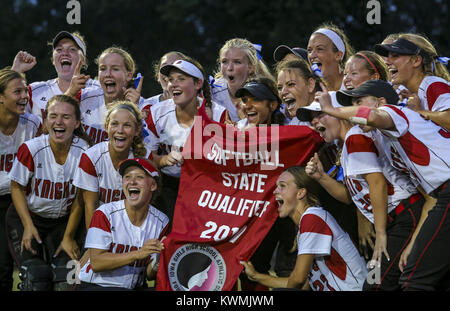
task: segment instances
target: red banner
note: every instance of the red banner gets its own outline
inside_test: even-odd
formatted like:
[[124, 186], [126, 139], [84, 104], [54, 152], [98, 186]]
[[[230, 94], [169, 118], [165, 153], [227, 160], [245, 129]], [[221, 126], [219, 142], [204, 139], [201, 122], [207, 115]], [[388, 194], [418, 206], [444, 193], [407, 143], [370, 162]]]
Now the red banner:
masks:
[[156, 290], [232, 290], [243, 268], [239, 261], [248, 261], [264, 238], [278, 216], [277, 206], [273, 194], [277, 178], [284, 169], [294, 165], [304, 165], [318, 148], [322, 140], [318, 134], [305, 126], [276, 126], [251, 128], [243, 132], [231, 126], [211, 122], [204, 116], [197, 118], [183, 151], [184, 163], [182, 167], [179, 191], [175, 209], [172, 231], [164, 241], [165, 249], [161, 254]]

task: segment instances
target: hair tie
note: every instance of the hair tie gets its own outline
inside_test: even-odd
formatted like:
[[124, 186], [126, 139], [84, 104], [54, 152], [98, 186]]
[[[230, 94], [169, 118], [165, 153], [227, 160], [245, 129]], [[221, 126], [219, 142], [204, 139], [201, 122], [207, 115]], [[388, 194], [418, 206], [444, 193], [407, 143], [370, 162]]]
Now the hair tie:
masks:
[[261, 53], [262, 49], [262, 45], [260, 44], [253, 44], [254, 48], [255, 48], [258, 60], [261, 60], [262, 58]]
[[377, 69], [367, 56], [362, 53], [358, 52], [358, 53], [355, 54], [358, 55], [359, 55], [363, 57], [371, 66], [378, 75], [381, 76], [379, 73], [379, 71]]
[[450, 61], [450, 57], [437, 57], [436, 60], [441, 63], [445, 65], [446, 66], [447, 66], [449, 61]]

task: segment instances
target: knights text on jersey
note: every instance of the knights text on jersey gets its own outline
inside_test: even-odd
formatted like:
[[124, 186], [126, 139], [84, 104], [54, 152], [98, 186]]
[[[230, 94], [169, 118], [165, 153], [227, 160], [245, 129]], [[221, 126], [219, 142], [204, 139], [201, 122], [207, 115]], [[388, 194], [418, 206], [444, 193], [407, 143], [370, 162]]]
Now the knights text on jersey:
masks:
[[391, 117], [395, 125], [395, 129], [391, 130], [382, 130], [384, 143], [385, 152], [393, 166], [409, 174], [410, 178], [415, 179], [423, 188], [428, 194], [450, 179], [450, 132], [434, 123], [430, 120], [426, 120], [418, 113], [408, 108], [396, 106], [387, 105], [379, 108], [387, 112]]
[[354, 126], [348, 131], [342, 148], [341, 161], [345, 178], [345, 183], [352, 197], [352, 200], [366, 218], [374, 224], [374, 219], [370, 196], [369, 185], [364, 176], [370, 173], [382, 173], [385, 179], [387, 185], [388, 203], [388, 213], [395, 209], [402, 200], [409, 197], [417, 191], [414, 185], [410, 180], [408, 176], [393, 168], [384, 152], [383, 148], [379, 142], [381, 134], [375, 131], [364, 133], [359, 126]]
[[326, 211], [320, 207], [309, 207], [303, 215], [299, 223], [298, 244], [298, 255], [305, 254], [313, 254], [315, 255], [312, 267], [309, 276], [310, 287], [314, 290], [319, 291], [361, 291], [367, 274], [366, 264], [348, 235], [337, 223], [335, 219]]
[[[124, 199], [124, 196], [122, 192], [122, 178], [118, 171], [115, 169], [111, 159], [108, 147], [108, 142], [105, 141], [97, 144], [88, 149], [81, 157], [79, 164], [75, 174], [73, 183], [76, 187], [93, 192], [98, 192], [99, 196], [99, 205]], [[134, 158], [132, 151], [130, 150], [128, 158]]]
[[88, 144], [83, 140], [77, 137], [74, 138], [65, 162], [63, 165], [57, 163], [50, 145], [48, 135], [44, 135], [27, 141], [20, 146], [12, 168], [8, 176], [12, 180], [26, 188], [26, 192], [27, 202], [29, 210], [42, 217], [49, 218], [58, 218], [64, 216], [69, 213], [72, 204], [75, 197], [75, 187], [72, 182], [75, 173], [82, 153], [88, 148]]
[[[163, 213], [150, 205], [146, 220], [139, 228], [130, 222], [125, 205], [124, 200], [103, 204], [95, 211], [86, 237], [85, 248], [92, 248], [106, 250], [112, 253], [125, 253], [137, 250], [143, 246], [144, 242], [150, 239], [160, 239], [166, 230], [168, 222], [168, 217]], [[122, 287], [133, 289], [137, 286], [140, 286], [145, 279], [145, 271], [150, 259], [157, 254], [154, 254], [142, 260], [138, 260], [128, 265], [110, 271], [94, 272], [92, 269], [89, 260], [82, 268], [79, 275], [80, 280], [85, 282], [92, 283], [102, 286], [115, 287]]]
[[420, 98], [421, 102], [422, 109], [426, 110], [435, 111], [444, 111], [450, 109], [450, 83], [444, 79], [434, 76], [426, 76], [422, 81], [419, 87], [418, 92], [418, 97]]
[[22, 143], [35, 137], [40, 132], [41, 124], [37, 117], [29, 113], [25, 113], [19, 116], [19, 121], [13, 134], [9, 136], [5, 135], [0, 131], [0, 195], [4, 195], [10, 192], [10, 181], [8, 174], [12, 168], [13, 162], [16, 157], [18, 149]]

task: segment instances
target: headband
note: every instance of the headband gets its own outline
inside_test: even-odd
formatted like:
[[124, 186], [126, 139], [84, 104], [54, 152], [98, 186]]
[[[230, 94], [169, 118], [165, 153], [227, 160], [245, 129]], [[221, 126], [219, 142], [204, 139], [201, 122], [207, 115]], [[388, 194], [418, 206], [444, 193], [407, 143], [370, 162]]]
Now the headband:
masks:
[[322, 34], [326, 36], [331, 40], [338, 50], [342, 52], [343, 54], [342, 58], [344, 57], [345, 53], [345, 45], [341, 37], [335, 32], [329, 29], [323, 28], [322, 28], [318, 30], [313, 33], [318, 33]]
[[376, 74], [377, 73], [380, 77], [379, 71], [377, 69], [367, 56], [362, 53], [358, 52], [358, 53], [355, 54], [361, 56], [371, 65], [371, 66], [374, 70]]
[[[120, 109], [124, 109], [130, 111], [137, 121], [138, 120], [139, 120], [138, 116], [136, 112], [133, 108], [128, 105], [124, 104], [121, 104], [119, 105], [112, 110], [114, 111]], [[111, 112], [112, 114], [112, 111]]]

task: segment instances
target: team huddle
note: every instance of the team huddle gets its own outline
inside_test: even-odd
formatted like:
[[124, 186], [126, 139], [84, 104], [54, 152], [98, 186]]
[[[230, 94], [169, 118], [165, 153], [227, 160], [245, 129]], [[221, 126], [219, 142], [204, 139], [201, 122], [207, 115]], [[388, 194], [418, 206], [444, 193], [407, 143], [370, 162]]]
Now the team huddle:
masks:
[[[159, 255], [166, 246], [164, 239], [171, 231], [184, 160], [183, 149], [199, 115], [242, 131], [262, 126], [306, 127], [319, 136], [317, 150], [305, 165], [288, 167], [278, 176], [273, 194], [275, 205], [263, 207], [278, 209], [278, 218], [248, 262], [243, 260], [238, 286], [243, 290], [283, 289], [349, 291], [441, 290], [450, 288], [450, 143], [450, 76], [446, 66], [448, 58], [440, 56], [428, 39], [421, 35], [409, 33], [390, 34], [371, 51], [354, 51], [345, 33], [333, 24], [325, 23], [312, 32], [306, 49], [281, 45], [273, 53], [275, 64], [271, 69], [260, 56], [261, 47], [241, 38], [230, 39], [220, 48], [216, 72], [209, 75], [198, 61], [178, 51], [171, 51], [162, 56], [152, 68], [163, 93], [147, 98], [140, 96], [145, 77], [135, 73], [135, 62], [128, 52], [118, 46], [106, 47], [95, 60], [99, 70], [95, 79], [80, 72], [88, 66], [86, 44], [81, 34], [61, 31], [52, 40], [52, 62], [58, 77], [46, 81], [29, 83], [24, 74], [36, 65], [37, 59], [27, 51], [18, 52], [11, 66], [0, 70], [0, 289], [12, 291], [14, 265], [19, 269], [21, 282], [19, 288], [26, 291], [73, 290], [154, 290], [147, 281], [155, 280], [159, 267]], [[76, 284], [69, 282], [67, 264], [72, 259], [80, 263]], [[195, 274], [182, 287], [194, 291], [202, 286]], [[247, 185], [259, 189], [260, 181], [246, 173]], [[222, 176], [232, 187], [234, 174]], [[374, 271], [378, 273], [376, 281], [367, 276]]]

